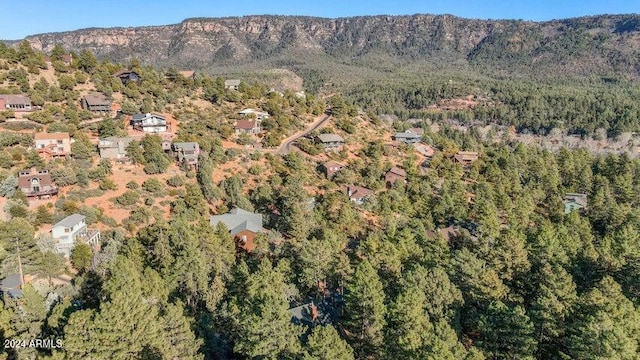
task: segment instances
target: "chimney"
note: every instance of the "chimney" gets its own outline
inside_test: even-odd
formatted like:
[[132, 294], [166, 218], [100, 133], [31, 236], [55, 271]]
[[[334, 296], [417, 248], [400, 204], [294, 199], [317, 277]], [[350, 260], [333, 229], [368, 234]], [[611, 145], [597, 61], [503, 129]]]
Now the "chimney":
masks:
[[311, 318], [314, 323], [318, 320], [318, 311], [317, 307], [312, 301], [310, 305]]
[[347, 186], [347, 192], [349, 197], [351, 197], [353, 192], [351, 186]]

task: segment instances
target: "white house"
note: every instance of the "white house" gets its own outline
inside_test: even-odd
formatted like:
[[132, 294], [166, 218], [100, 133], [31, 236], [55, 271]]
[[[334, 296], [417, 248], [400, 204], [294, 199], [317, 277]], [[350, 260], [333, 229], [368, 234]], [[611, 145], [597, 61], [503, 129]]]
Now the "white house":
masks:
[[167, 131], [167, 120], [165, 116], [159, 114], [153, 113], [147, 113], [145, 114], [135, 114], [132, 116], [131, 123], [134, 129], [142, 131], [148, 133], [159, 133]]
[[89, 245], [95, 246], [100, 238], [100, 234], [99, 230], [92, 229], [88, 229], [85, 220], [86, 216], [77, 213], [68, 216], [54, 225], [51, 231], [52, 238], [55, 242], [57, 252], [67, 256], [69, 256], [77, 241], [82, 241]]

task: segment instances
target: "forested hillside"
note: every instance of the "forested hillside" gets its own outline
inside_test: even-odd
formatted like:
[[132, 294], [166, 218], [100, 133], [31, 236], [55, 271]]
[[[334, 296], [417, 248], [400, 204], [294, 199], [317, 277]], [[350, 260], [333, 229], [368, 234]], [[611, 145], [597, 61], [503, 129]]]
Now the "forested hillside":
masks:
[[[11, 345], [0, 349], [0, 359], [99, 359], [638, 359], [640, 348], [640, 160], [628, 154], [638, 148], [630, 137], [628, 151], [601, 156], [579, 147], [552, 152], [515, 140], [516, 133], [497, 135], [497, 126], [484, 135], [476, 127], [464, 131], [448, 125], [460, 96], [474, 95], [475, 90], [449, 81], [417, 87], [411, 92], [394, 88], [391, 99], [416, 110], [434, 103], [433, 116], [415, 123], [389, 122], [364, 108], [384, 107], [372, 97], [336, 94], [327, 99], [287, 91], [279, 93], [262, 84], [241, 80], [236, 91], [222, 79], [196, 73], [186, 77], [174, 68], [157, 69], [135, 60], [119, 63], [100, 61], [88, 50], [73, 54], [73, 61], [63, 61], [68, 50], [59, 45], [44, 55], [23, 42], [16, 49], [0, 46], [0, 94], [28, 94], [37, 110], [29, 112], [0, 111], [0, 193], [3, 206], [0, 234], [0, 280], [17, 274], [19, 262], [28, 276], [19, 296], [10, 295], [4, 281], [0, 303], [0, 340]], [[597, 96], [559, 92], [496, 81], [491, 94], [476, 94], [475, 105], [461, 112], [515, 126], [521, 116], [509, 111], [529, 112], [526, 126], [578, 117], [550, 114], [573, 103], [572, 95], [585, 100], [565, 110], [592, 114], [595, 127], [617, 129], [615, 124], [638, 121], [633, 88], [607, 92], [604, 84]], [[162, 113], [171, 120], [172, 143], [199, 143], [197, 166], [180, 163], [162, 148], [167, 134], [137, 133], [128, 121], [137, 113]], [[78, 242], [68, 259], [57, 253], [47, 235], [56, 222], [71, 214], [80, 214], [103, 235], [94, 247]], [[50, 199], [27, 199], [18, 180], [21, 170], [48, 168], [61, 193]], [[34, 147], [35, 134], [65, 131], [75, 140], [69, 156], [48, 159]], [[128, 163], [107, 159], [97, 153], [99, 138], [133, 136], [126, 150]], [[82, 96], [96, 92], [106, 95], [121, 112], [93, 114], [79, 106]], [[242, 110], [262, 109], [267, 115], [257, 133], [241, 132]], [[214, 218], [249, 213], [241, 225], [256, 233], [249, 248], [246, 232], [236, 233], [222, 221], [212, 226]], [[325, 110], [332, 116], [297, 140], [293, 150], [282, 156], [277, 150], [287, 140], [324, 117]], [[59, 339], [60, 347], [21, 346], [20, 340]], [[139, 75], [140, 80], [124, 82], [117, 76], [124, 69]], [[417, 144], [397, 141], [410, 129]], [[261, 226], [246, 225], [259, 215]], [[590, 126], [591, 120], [574, 126]]]

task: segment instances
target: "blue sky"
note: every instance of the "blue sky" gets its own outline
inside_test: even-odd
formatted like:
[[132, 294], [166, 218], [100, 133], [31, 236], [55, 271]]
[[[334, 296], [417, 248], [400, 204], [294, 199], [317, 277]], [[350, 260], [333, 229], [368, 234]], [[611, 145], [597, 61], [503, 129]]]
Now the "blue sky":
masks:
[[193, 1], [143, 0], [0, 0], [0, 39], [18, 39], [37, 33], [72, 30], [89, 27], [137, 26], [174, 24], [191, 17], [215, 17], [270, 14], [293, 15], [306, 15], [324, 17], [339, 17], [361, 15], [391, 15], [425, 13], [434, 14], [451, 14], [462, 17], [488, 19], [521, 19], [537, 21], [599, 14], [640, 13], [640, 0], [540, 0], [536, 1], [526, 0], [371, 0], [364, 1], [332, 0], [197, 0]]

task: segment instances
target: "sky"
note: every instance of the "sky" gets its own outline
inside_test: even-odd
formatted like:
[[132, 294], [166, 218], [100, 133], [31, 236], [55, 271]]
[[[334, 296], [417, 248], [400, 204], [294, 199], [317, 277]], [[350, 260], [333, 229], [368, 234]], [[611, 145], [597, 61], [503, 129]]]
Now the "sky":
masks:
[[540, 21], [589, 15], [606, 14], [640, 13], [640, 0], [459, 0], [261, 0], [185, 0], [179, 1], [157, 0], [0, 0], [0, 39], [9, 40], [21, 39], [28, 35], [50, 32], [67, 31], [91, 27], [121, 27], [176, 24], [187, 18], [198, 17], [218, 17], [252, 15], [305, 15], [331, 18], [364, 15], [451, 14], [461, 17], [485, 19], [518, 19]]

